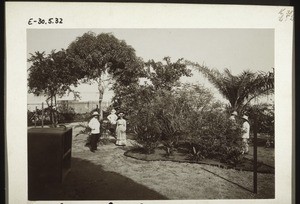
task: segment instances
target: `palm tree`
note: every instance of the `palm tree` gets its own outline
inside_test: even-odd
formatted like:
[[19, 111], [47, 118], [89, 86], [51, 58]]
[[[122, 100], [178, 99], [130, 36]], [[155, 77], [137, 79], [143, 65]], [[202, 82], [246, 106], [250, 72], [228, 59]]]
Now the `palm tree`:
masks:
[[248, 70], [244, 71], [240, 74], [236, 76], [232, 74], [230, 70], [226, 69], [221, 73], [215, 69], [209, 69], [208, 67], [199, 65], [198, 63], [187, 62], [187, 64], [191, 65], [203, 74], [219, 91], [229, 102], [232, 110], [240, 112], [256, 97], [270, 94], [274, 92], [274, 68], [272, 72], [265, 73], [263, 72], [259, 72], [255, 73]]

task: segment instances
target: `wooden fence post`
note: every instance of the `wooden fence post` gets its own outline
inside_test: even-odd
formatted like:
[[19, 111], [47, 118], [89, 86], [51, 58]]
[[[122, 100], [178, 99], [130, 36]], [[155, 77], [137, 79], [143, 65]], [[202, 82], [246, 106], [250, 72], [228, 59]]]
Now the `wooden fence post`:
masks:
[[257, 193], [257, 117], [255, 117], [254, 120], [254, 127], [253, 131], [254, 135], [253, 148], [253, 191], [256, 195]]

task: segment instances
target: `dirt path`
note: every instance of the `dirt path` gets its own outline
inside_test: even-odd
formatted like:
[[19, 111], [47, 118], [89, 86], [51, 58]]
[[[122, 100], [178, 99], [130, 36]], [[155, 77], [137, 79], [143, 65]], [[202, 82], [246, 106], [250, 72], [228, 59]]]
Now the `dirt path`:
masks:
[[[42, 188], [38, 200], [141, 200], [186, 199], [241, 199], [264, 198], [274, 198], [274, 174], [258, 174], [258, 195], [252, 193], [252, 172], [238, 171], [231, 169], [224, 169], [206, 165], [185, 163], [181, 163], [166, 161], [144, 161], [138, 160], [124, 156], [124, 152], [132, 147], [133, 140], [128, 140], [129, 145], [125, 148], [116, 146], [112, 143], [98, 147], [100, 149], [94, 153], [90, 152], [88, 148], [84, 146], [86, 138], [85, 134], [73, 137], [72, 150], [72, 169], [62, 185], [49, 185]], [[74, 135], [77, 131], [73, 131]]]

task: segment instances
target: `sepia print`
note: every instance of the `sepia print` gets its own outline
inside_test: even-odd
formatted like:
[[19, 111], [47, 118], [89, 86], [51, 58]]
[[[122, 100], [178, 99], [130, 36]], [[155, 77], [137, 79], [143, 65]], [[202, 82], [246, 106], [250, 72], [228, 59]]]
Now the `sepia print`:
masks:
[[[29, 200], [106, 200], [227, 199], [274, 198], [275, 188], [274, 175], [275, 171], [274, 160], [274, 29], [76, 29], [28, 29], [27, 33], [28, 47], [28, 149]], [[55, 140], [67, 142], [61, 146], [54, 146]], [[254, 161], [255, 151], [257, 155]], [[56, 183], [54, 177], [58, 177]]]
[[[71, 203], [75, 202], [86, 203], [167, 203], [186, 202], [190, 203], [215, 202], [230, 203], [236, 200], [247, 203], [253, 202], [280, 203], [290, 201], [291, 172], [291, 107], [288, 102], [291, 98], [291, 88], [287, 83], [291, 78], [291, 56], [293, 9], [288, 7], [253, 7], [216, 7], [205, 5], [193, 8], [174, 5], [160, 5], [120, 4], [51, 4], [35, 3], [30, 10], [27, 4], [12, 4], [7, 7], [10, 17], [19, 9], [23, 25], [19, 27], [8, 18], [8, 48], [7, 68], [8, 72], [8, 129], [7, 134], [9, 181], [10, 187], [9, 198], [12, 203]], [[251, 17], [250, 12], [260, 14], [263, 8], [265, 18]], [[17, 46], [12, 46], [18, 35], [23, 41]], [[241, 13], [239, 19], [235, 19], [232, 10]], [[13, 54], [22, 55], [21, 60], [13, 60]], [[79, 15], [73, 15], [69, 8], [73, 9]], [[84, 15], [77, 12], [86, 8]], [[206, 14], [210, 21], [203, 20]], [[21, 12], [21, 6], [28, 9]]]

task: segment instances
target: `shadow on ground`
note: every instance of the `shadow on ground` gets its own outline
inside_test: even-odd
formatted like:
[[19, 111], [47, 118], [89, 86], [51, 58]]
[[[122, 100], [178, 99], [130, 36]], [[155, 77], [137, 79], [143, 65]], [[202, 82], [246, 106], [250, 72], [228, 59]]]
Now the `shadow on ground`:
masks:
[[142, 185], [137, 183], [130, 179], [114, 172], [108, 172], [103, 170], [101, 165], [96, 165], [88, 161], [77, 158], [72, 158], [72, 170], [67, 176], [62, 184], [49, 184], [51, 183], [43, 184], [41, 183], [31, 184], [29, 190], [29, 200], [163, 200], [167, 198], [152, 190]]

